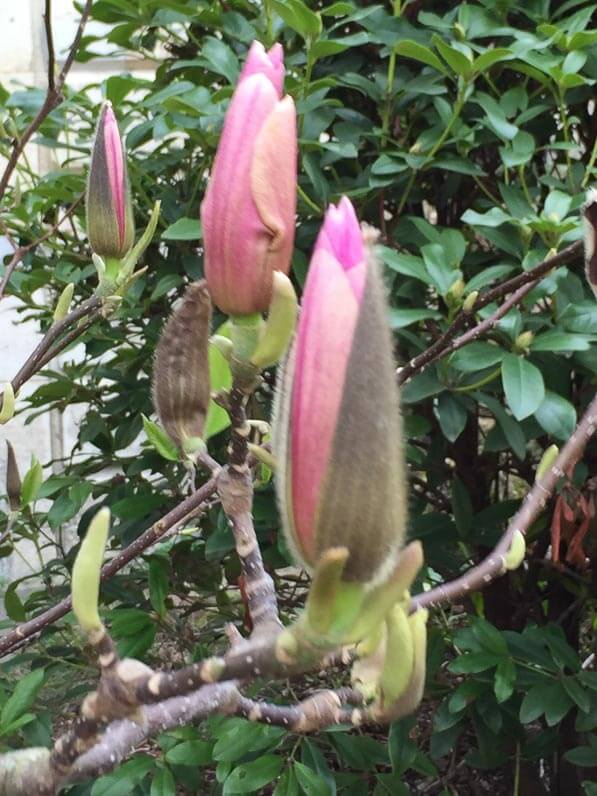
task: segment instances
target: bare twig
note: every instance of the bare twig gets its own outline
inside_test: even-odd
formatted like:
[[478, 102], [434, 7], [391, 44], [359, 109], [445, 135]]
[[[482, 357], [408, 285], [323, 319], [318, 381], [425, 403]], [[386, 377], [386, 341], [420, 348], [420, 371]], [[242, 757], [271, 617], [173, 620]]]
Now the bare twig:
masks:
[[[15, 143], [12, 151], [0, 180], [0, 200], [2, 199], [6, 191], [11, 176], [26, 145], [46, 118], [63, 100], [62, 91], [67, 76], [71, 68], [81, 41], [84, 29], [88, 19], [93, 0], [86, 0], [80, 19], [79, 25], [65, 61], [61, 70], [55, 81], [53, 86], [48, 85], [48, 90], [42, 106], [24, 133]], [[49, 10], [49, 2], [46, 2], [46, 15]], [[46, 34], [48, 37], [48, 30], [46, 26]], [[51, 37], [51, 24], [50, 26], [50, 39]]]
[[[499, 308], [497, 320], [526, 295], [539, 280], [553, 269], [569, 262], [582, 255], [583, 242], [579, 241], [564, 249], [559, 253], [546, 259], [530, 270], [500, 284], [478, 297], [472, 309], [468, 312], [460, 311], [448, 329], [428, 348], [397, 371], [397, 381], [400, 386], [429, 365], [475, 338], [494, 324], [490, 323], [485, 327], [488, 319], [480, 324], [483, 328], [477, 333], [474, 328], [470, 329], [471, 338], [464, 339], [463, 334], [457, 347], [453, 347], [453, 342], [464, 329], [474, 323], [474, 313], [503, 296], [516, 290], [516, 300], [508, 303], [505, 309]], [[526, 285], [526, 290], [521, 289]]]
[[267, 632], [281, 627], [274, 584], [271, 577], [265, 570], [251, 515], [253, 498], [253, 489], [248, 460], [249, 452], [247, 444], [250, 432], [245, 410], [247, 395], [233, 385], [228, 398], [228, 410], [230, 415], [232, 436], [229, 451], [231, 464], [218, 475], [218, 490], [223, 508], [228, 518], [234, 535], [236, 549], [240, 560], [246, 595], [254, 633]]
[[52, 93], [55, 89], [55, 54], [53, 38], [51, 15], [51, 0], [45, 0], [45, 10], [43, 15], [48, 57], [48, 91]]
[[[212, 478], [190, 496], [155, 523], [139, 537], [102, 568], [102, 580], [107, 580], [155, 543], [169, 530], [183, 521], [216, 491], [216, 481]], [[9, 653], [25, 639], [36, 634], [68, 613], [72, 606], [70, 596], [31, 620], [22, 624], [0, 637], [0, 657]]]
[[562, 449], [555, 462], [543, 478], [535, 483], [525, 499], [521, 507], [509, 523], [505, 532], [494, 549], [481, 563], [453, 581], [416, 596], [411, 602], [411, 611], [425, 607], [432, 607], [446, 602], [450, 602], [476, 589], [483, 588], [494, 579], [505, 572], [505, 556], [511, 545], [513, 536], [517, 530], [525, 534], [544, 508], [570, 463], [578, 461], [587, 443], [597, 428], [597, 396], [594, 396], [575, 431]]
[[[103, 301], [101, 297], [95, 295], [82, 303], [72, 311], [61, 321], [54, 322], [47, 331], [38, 345], [11, 381], [15, 395], [22, 385], [50, 360], [49, 352], [53, 350], [55, 356], [64, 346], [53, 346], [63, 333], [83, 319], [96, 319], [101, 314]], [[70, 335], [67, 344], [85, 331], [88, 327], [84, 325], [77, 328], [78, 335]], [[3, 392], [0, 396], [0, 406], [3, 396]]]

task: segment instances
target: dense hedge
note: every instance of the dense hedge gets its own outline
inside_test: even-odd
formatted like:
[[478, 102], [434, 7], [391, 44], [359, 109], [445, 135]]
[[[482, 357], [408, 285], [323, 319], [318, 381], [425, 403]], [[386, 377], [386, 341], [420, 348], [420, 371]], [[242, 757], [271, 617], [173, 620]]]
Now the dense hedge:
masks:
[[[59, 551], [37, 574], [5, 586], [6, 629], [53, 604], [66, 594], [74, 550], [62, 545], [73, 522], [80, 535], [100, 505], [113, 509], [112, 548], [124, 547], [185, 496], [185, 468], [161, 455], [145, 436], [142, 416], [151, 417], [152, 354], [161, 328], [183, 286], [203, 274], [199, 209], [227, 103], [250, 41], [284, 43], [288, 87], [299, 112], [299, 217], [292, 275], [299, 289], [325, 206], [347, 193], [363, 219], [379, 228], [399, 365], [407, 364], [446, 331], [467, 297], [523, 272], [582, 236], [578, 214], [595, 173], [597, 33], [591, 26], [596, 8], [583, 0], [498, 0], [373, 3], [227, 0], [95, 0], [91, 17], [107, 25], [102, 40], [157, 65], [154, 78], [117, 74], [74, 92], [46, 118], [35, 140], [53, 151], [57, 168], [39, 178], [21, 160], [18, 183], [4, 197], [3, 220], [21, 245], [34, 241], [83, 193], [99, 93], [113, 102], [125, 135], [138, 230], [143, 226], [156, 199], [163, 203], [158, 232], [144, 260], [148, 267], [109, 322], [96, 322], [85, 334], [83, 356], [45, 371], [46, 381], [21, 405], [27, 417], [80, 405], [82, 416], [77, 443], [55, 476], [45, 461], [41, 486], [32, 471], [12, 538], [30, 538], [42, 551], [56, 537]], [[217, 718], [167, 734], [96, 784], [73, 787], [72, 794], [270, 793], [283, 794], [444, 794], [509, 793], [597, 794], [597, 674], [589, 656], [595, 644], [595, 513], [580, 552], [566, 556], [582, 521], [579, 494], [595, 508], [597, 453], [594, 444], [577, 465], [566, 488], [529, 531], [528, 562], [484, 591], [432, 615], [426, 699], [420, 713], [381, 732], [325, 732], [309, 739], [235, 719]], [[409, 536], [424, 541], [427, 584], [451, 579], [489, 551], [534, 480], [537, 463], [549, 445], [566, 441], [595, 390], [597, 309], [579, 257], [549, 273], [485, 335], [414, 374], [402, 389], [411, 480]], [[162, 664], [202, 657], [223, 646], [225, 622], [244, 623], [232, 534], [217, 504], [194, 519], [193, 530], [171, 537], [105, 584], [103, 612], [122, 653]], [[0, 670], [0, 742], [7, 747], [51, 742], [52, 722], [63, 722], [95, 678], [94, 666], [67, 618], [47, 627], [39, 638], [2, 662]], [[44, 287], [57, 296], [68, 282], [75, 282], [75, 301], [90, 297], [96, 283], [79, 204], [70, 225], [28, 252], [8, 287], [44, 329], [54, 311], [34, 292]], [[254, 517], [267, 566], [275, 577], [284, 618], [291, 617], [303, 601], [306, 579], [288, 570], [269, 474], [264, 470], [256, 496]], [[43, 91], [2, 86], [3, 153], [40, 107]], [[210, 453], [221, 461], [225, 454], [224, 414], [211, 419]], [[562, 524], [562, 546], [549, 548], [556, 500], [572, 507]], [[273, 373], [251, 403], [252, 417], [268, 417]], [[78, 57], [92, 68], [97, 39], [87, 34]], [[9, 695], [30, 667], [17, 713]], [[289, 693], [303, 695], [313, 684], [308, 678], [288, 685]], [[494, 313], [502, 297], [478, 312], [477, 322]], [[12, 544], [3, 537], [2, 555], [14, 555]], [[9, 519], [0, 511], [0, 536]]]

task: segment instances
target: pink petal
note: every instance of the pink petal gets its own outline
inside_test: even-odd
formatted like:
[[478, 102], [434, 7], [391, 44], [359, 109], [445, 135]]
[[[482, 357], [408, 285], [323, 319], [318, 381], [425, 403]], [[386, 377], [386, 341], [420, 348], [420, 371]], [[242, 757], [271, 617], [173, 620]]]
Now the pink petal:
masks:
[[347, 365], [358, 315], [357, 302], [341, 265], [322, 248], [313, 255], [306, 284], [297, 335], [297, 348], [291, 411], [291, 472], [295, 527], [307, 558], [314, 556], [316, 514], [323, 481], [325, 477], [342, 397]]
[[279, 270], [288, 273], [293, 248], [296, 207], [297, 151], [296, 112], [292, 97], [286, 96], [275, 107], [264, 123], [255, 142], [253, 162], [251, 170], [251, 190], [257, 210], [264, 225], [270, 232], [272, 236], [269, 247], [268, 267], [272, 270]]
[[[208, 188], [201, 210], [204, 232], [205, 256], [205, 270], [213, 300], [223, 311], [236, 314], [256, 312], [255, 301], [262, 298], [262, 275], [271, 236], [262, 221], [252, 196], [251, 175], [256, 139], [266, 119], [277, 105], [278, 99], [273, 84], [262, 74], [253, 74], [238, 85], [228, 109]], [[265, 300], [263, 309], [268, 308]]]
[[343, 197], [337, 206], [331, 205], [326, 212], [325, 219], [317, 240], [315, 248], [322, 248], [329, 252], [335, 257], [346, 271], [365, 260], [364, 248], [360, 226], [354, 207], [347, 197]]
[[283, 49], [281, 44], [276, 43], [267, 53], [262, 43], [258, 41], [254, 41], [250, 48], [244, 65], [240, 73], [239, 82], [254, 74], [263, 74], [272, 84], [280, 98], [282, 95], [284, 75]]
[[119, 231], [120, 243], [122, 244], [125, 233], [125, 197], [124, 174], [124, 159], [122, 145], [115, 116], [110, 103], [106, 103], [106, 109], [104, 117], [104, 140], [108, 173], [112, 199], [114, 205]]

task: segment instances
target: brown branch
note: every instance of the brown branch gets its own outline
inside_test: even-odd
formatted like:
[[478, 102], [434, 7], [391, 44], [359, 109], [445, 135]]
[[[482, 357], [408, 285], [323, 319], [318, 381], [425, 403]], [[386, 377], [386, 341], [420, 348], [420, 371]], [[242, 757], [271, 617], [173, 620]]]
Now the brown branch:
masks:
[[45, 10], [43, 15], [48, 55], [48, 91], [51, 92], [55, 91], [55, 55], [51, 17], [51, 0], [45, 0]]
[[[11, 176], [26, 145], [49, 114], [63, 101], [62, 90], [67, 76], [71, 68], [81, 41], [83, 33], [91, 8], [93, 0], [86, 0], [81, 16], [78, 28], [62, 68], [53, 86], [49, 86], [42, 106], [24, 133], [15, 143], [12, 151], [0, 180], [0, 200], [2, 199], [6, 191]], [[49, 4], [48, 2], [45, 9], [47, 14]]]
[[[400, 386], [416, 374], [432, 363], [477, 337], [485, 330], [494, 324], [483, 327], [485, 320], [478, 325], [483, 328], [476, 334], [476, 326], [469, 330], [471, 336], [453, 348], [453, 340], [468, 326], [474, 323], [474, 313], [503, 296], [516, 290], [517, 301], [521, 300], [539, 280], [553, 269], [571, 261], [582, 255], [583, 242], [579, 241], [564, 249], [559, 253], [543, 261], [533, 268], [502, 283], [480, 295], [469, 312], [460, 311], [448, 329], [428, 348], [397, 371], [397, 381]], [[498, 317], [498, 319], [517, 302], [513, 301]], [[523, 286], [527, 286], [526, 290], [522, 290]], [[464, 339], [464, 334], [459, 339]], [[501, 306], [497, 312], [501, 312]]]
[[[212, 478], [190, 496], [155, 523], [146, 531], [102, 568], [101, 580], [107, 580], [155, 543], [169, 530], [182, 522], [216, 491], [216, 481]], [[36, 634], [68, 613], [72, 606], [70, 596], [43, 613], [5, 633], [0, 639], [0, 657], [9, 653], [26, 639]]]
[[[57, 354], [64, 346], [57, 348], [54, 344], [69, 328], [84, 318], [95, 319], [102, 313], [103, 299], [95, 295], [82, 303], [67, 315], [63, 320], [55, 322], [51, 325], [38, 345], [11, 381], [15, 395], [24, 383], [40, 370], [50, 359], [49, 352], [53, 350]], [[74, 339], [85, 331], [88, 327], [84, 325], [78, 328], [79, 335], [69, 335], [68, 344]], [[0, 396], [0, 406], [3, 398], [3, 392]]]
[[252, 519], [253, 488], [249, 465], [248, 439], [250, 434], [250, 427], [247, 421], [245, 409], [247, 395], [242, 391], [233, 385], [227, 400], [228, 411], [231, 419], [231, 441], [229, 449], [230, 465], [220, 472], [217, 481], [222, 506], [227, 516], [234, 535], [236, 550], [240, 560], [245, 592], [254, 633], [265, 633], [282, 627], [279, 618], [276, 594], [273, 579], [265, 570]]
[[570, 464], [579, 460], [586, 445], [597, 428], [597, 394], [589, 405], [575, 431], [562, 449], [553, 465], [541, 480], [535, 482], [520, 508], [510, 522], [505, 532], [494, 549], [481, 563], [450, 583], [436, 587], [428, 592], [422, 593], [413, 598], [410, 606], [412, 611], [425, 607], [433, 607], [439, 604], [452, 601], [474, 590], [482, 588], [505, 572], [505, 556], [511, 545], [513, 535], [517, 530], [525, 534], [544, 508], [547, 501], [554, 492], [558, 482]]

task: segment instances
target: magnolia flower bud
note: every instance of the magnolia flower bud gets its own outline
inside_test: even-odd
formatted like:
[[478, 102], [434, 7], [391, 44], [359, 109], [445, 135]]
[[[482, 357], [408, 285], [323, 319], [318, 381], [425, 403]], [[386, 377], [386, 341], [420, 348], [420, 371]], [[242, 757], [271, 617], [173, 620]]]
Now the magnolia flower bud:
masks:
[[0, 404], [0, 424], [3, 424], [9, 421], [14, 416], [15, 408], [15, 393], [11, 382], [7, 382], [2, 393], [2, 400]]
[[253, 42], [228, 109], [208, 188], [201, 209], [205, 254], [204, 269], [213, 301], [222, 311], [232, 315], [247, 315], [268, 310], [272, 292], [272, 273], [277, 270], [288, 274], [294, 239], [296, 196], [296, 169], [297, 151], [295, 106], [290, 96], [281, 97], [284, 73], [282, 47], [278, 43], [267, 52], [259, 42]]
[[122, 259], [132, 247], [134, 240], [134, 223], [125, 154], [118, 130], [117, 122], [110, 103], [106, 102], [102, 107], [98, 123], [88, 179], [86, 202], [87, 231], [91, 247], [95, 253], [104, 257]]
[[101, 568], [110, 524], [110, 512], [108, 508], [101, 508], [91, 521], [74, 563], [71, 578], [71, 591], [73, 611], [79, 624], [85, 633], [90, 633], [100, 630], [102, 626], [98, 610], [99, 588]]
[[63, 320], [68, 314], [72, 300], [74, 291], [74, 283], [71, 282], [66, 285], [59, 297], [53, 315], [53, 320], [56, 322]]
[[597, 297], [597, 253], [596, 249], [597, 227], [597, 190], [593, 188], [587, 192], [587, 198], [583, 213], [583, 217], [585, 230], [584, 244], [585, 248], [585, 254], [586, 274], [588, 282]]
[[172, 440], [176, 442], [183, 451], [191, 453], [198, 448], [198, 441], [202, 435], [210, 398], [209, 362], [208, 357], [209, 331], [211, 315], [211, 304], [205, 279], [188, 286], [180, 305], [174, 312], [164, 327], [156, 349], [153, 380], [153, 400], [162, 425]]
[[530, 329], [518, 335], [515, 341], [514, 340], [513, 350], [518, 353], [528, 353], [529, 346], [531, 345], [534, 339], [534, 333]]
[[6, 480], [6, 492], [8, 499], [9, 507], [11, 511], [18, 511], [20, 507], [20, 500], [22, 484], [15, 453], [12, 444], [6, 439], [7, 451]]
[[276, 483], [283, 522], [289, 545], [306, 567], [313, 570], [323, 553], [331, 548], [347, 548], [349, 555], [342, 578], [363, 583], [382, 579], [395, 564], [403, 538], [406, 518], [406, 502], [401, 420], [384, 292], [378, 268], [350, 201], [344, 197], [337, 207], [330, 206], [315, 247], [305, 287], [296, 338], [278, 389], [273, 448], [279, 464]]

